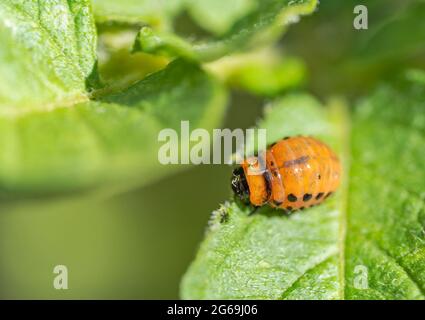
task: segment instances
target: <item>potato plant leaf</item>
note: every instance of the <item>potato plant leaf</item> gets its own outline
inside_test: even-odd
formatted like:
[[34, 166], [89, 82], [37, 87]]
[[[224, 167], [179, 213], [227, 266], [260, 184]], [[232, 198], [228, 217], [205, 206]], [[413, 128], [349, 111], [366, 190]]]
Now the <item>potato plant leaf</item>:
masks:
[[185, 0], [124, 0], [120, 1], [112, 0], [92, 0], [96, 21], [101, 23], [104, 22], [132, 23], [141, 24], [148, 24], [160, 28], [168, 28], [174, 15], [179, 12]]
[[345, 130], [349, 120], [341, 102], [332, 102], [326, 109], [309, 96], [290, 96], [275, 102], [267, 110], [264, 120], [258, 126], [267, 129], [270, 142], [289, 135], [299, 134], [316, 136], [330, 144], [340, 155], [344, 165], [346, 178], [340, 190], [323, 204], [289, 216], [265, 207], [250, 216], [252, 209], [234, 201], [228, 202], [213, 214], [206, 236], [195, 259], [182, 281], [181, 296], [186, 299], [425, 299], [425, 185], [424, 154], [425, 120], [423, 115], [425, 90], [418, 85], [411, 85], [403, 92], [390, 86], [384, 87], [357, 107], [351, 120], [351, 134]]
[[194, 21], [202, 28], [214, 34], [220, 35], [229, 30], [238, 19], [255, 9], [259, 0], [234, 0], [232, 1], [220, 0], [124, 0], [119, 2], [112, 0], [93, 0], [93, 4], [96, 21], [102, 24], [106, 23], [110, 25], [116, 23], [123, 25], [149, 25], [156, 29], [171, 30], [175, 17], [185, 9]]
[[282, 33], [288, 24], [298, 21], [300, 15], [304, 15], [312, 13], [315, 9], [317, 5], [317, 0], [300, 0], [296, 1], [284, 0], [263, 0], [258, 3], [257, 9], [237, 20], [229, 31], [220, 37], [208, 39], [201, 42], [194, 42], [180, 37], [176, 34], [158, 31], [148, 27], [143, 27], [140, 32], [135, 42], [134, 51], [142, 51], [148, 53], [175, 56], [179, 56], [189, 59], [201, 61], [210, 61], [215, 60], [223, 56], [233, 53], [267, 44], [277, 39]]
[[89, 4], [86, 0], [19, 1], [7, 0], [0, 3], [0, 38], [3, 44], [0, 49], [0, 189], [4, 191], [57, 192], [95, 186], [109, 181], [144, 184], [180, 167], [159, 165], [158, 157], [158, 132], [165, 128], [180, 129], [180, 120], [190, 120], [192, 126], [210, 129], [219, 125], [226, 103], [226, 94], [223, 87], [197, 65], [177, 60], [158, 72], [113, 95], [106, 90], [93, 93], [89, 81], [97, 75], [95, 50], [97, 37]]
[[55, 108], [56, 102], [64, 106], [87, 100], [86, 84], [95, 67], [96, 55], [96, 33], [89, 5], [87, 0], [66, 1], [62, 0], [46, 1], [41, 2], [33, 1], [4, 0], [0, 2], [0, 114], [14, 114], [28, 110], [46, 110]]
[[281, 95], [284, 91], [299, 87], [305, 83], [308, 76], [307, 67], [301, 59], [284, 55], [281, 50], [267, 48], [262, 50], [228, 56], [211, 63], [206, 64], [206, 68], [226, 83], [230, 87], [249, 92], [256, 95], [269, 97]]
[[225, 34], [233, 25], [239, 19], [256, 9], [259, 1], [257, 0], [235, 0], [231, 1], [223, 0], [187, 0], [187, 8], [192, 18], [203, 28], [217, 35]]

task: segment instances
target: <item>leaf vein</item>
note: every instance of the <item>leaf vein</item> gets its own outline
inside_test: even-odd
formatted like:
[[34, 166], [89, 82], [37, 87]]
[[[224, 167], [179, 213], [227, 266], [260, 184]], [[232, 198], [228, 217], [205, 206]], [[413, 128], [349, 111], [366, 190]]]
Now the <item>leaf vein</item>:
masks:
[[305, 276], [314, 271], [319, 267], [326, 263], [333, 258], [338, 255], [338, 252], [332, 252], [331, 254], [325, 257], [325, 258], [318, 262], [308, 269], [301, 275], [296, 279], [294, 281], [291, 285], [286, 288], [280, 296], [280, 299], [283, 300], [294, 290], [297, 285]]

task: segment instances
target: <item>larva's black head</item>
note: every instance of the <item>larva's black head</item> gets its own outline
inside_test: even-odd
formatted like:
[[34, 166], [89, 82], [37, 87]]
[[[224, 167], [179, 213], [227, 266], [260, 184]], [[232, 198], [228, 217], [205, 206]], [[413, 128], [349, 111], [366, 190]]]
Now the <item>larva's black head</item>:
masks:
[[249, 203], [249, 194], [250, 196], [249, 188], [244, 171], [242, 167], [238, 167], [240, 168], [236, 168], [233, 172], [231, 183], [233, 191], [243, 202]]

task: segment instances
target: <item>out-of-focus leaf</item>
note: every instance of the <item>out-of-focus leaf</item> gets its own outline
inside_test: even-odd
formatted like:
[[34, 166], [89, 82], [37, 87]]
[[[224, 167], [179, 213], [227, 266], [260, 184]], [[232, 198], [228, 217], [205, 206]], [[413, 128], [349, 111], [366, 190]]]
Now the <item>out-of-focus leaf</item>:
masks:
[[92, 0], [95, 15], [98, 22], [114, 22], [125, 23], [148, 24], [160, 28], [167, 28], [171, 23], [172, 17], [179, 12], [185, 0], [123, 0], [119, 1], [113, 0]]
[[97, 76], [95, 55], [96, 35], [90, 9], [85, 0], [65, 1], [17, 1], [7, 0], [0, 3], [0, 37], [4, 42], [0, 49], [0, 188], [7, 191], [56, 192], [96, 186], [108, 181], [119, 183], [146, 183], [180, 167], [158, 165], [158, 132], [165, 128], [180, 129], [180, 120], [189, 120], [192, 126], [210, 129], [218, 126], [226, 104], [226, 95], [222, 87], [197, 65], [182, 61], [175, 61], [163, 70], [152, 75], [113, 95], [108, 88], [91, 92], [87, 86], [93, 76]]
[[313, 135], [327, 142], [341, 154], [347, 178], [337, 194], [319, 206], [287, 216], [276, 210], [264, 208], [249, 216], [252, 209], [234, 201], [225, 204], [213, 215], [208, 232], [195, 260], [183, 279], [181, 293], [183, 298], [202, 299], [416, 299], [425, 299], [425, 201], [424, 190], [425, 172], [423, 164], [425, 157], [423, 146], [425, 142], [425, 89], [415, 85], [405, 93], [387, 86], [360, 104], [353, 115], [351, 140], [347, 134], [348, 120], [339, 103], [332, 103], [330, 108], [323, 108], [313, 99], [303, 96], [286, 98], [274, 103], [259, 126], [268, 129], [268, 141], [274, 141], [284, 136], [298, 134]]
[[[335, 298], [338, 294], [338, 242], [339, 232], [338, 223], [342, 207], [343, 193], [339, 192], [335, 197], [331, 198], [322, 205], [291, 216], [286, 216], [280, 212], [265, 208], [250, 217], [252, 209], [235, 202], [227, 203], [213, 214], [208, 232], [195, 260], [182, 281], [182, 297], [186, 299], [196, 298], [201, 299], [219, 298], [228, 299], [277, 299], [292, 294], [289, 290], [300, 278], [311, 291], [304, 297]], [[267, 108], [265, 118], [258, 126], [267, 129], [267, 138], [270, 143], [287, 136], [302, 134], [315, 136], [330, 144], [338, 151], [343, 150], [339, 124], [342, 119], [339, 109], [327, 110], [314, 99], [305, 95], [295, 95], [276, 102]], [[322, 280], [314, 282], [320, 273]], [[308, 118], [308, 127], [304, 124]]]
[[161, 70], [169, 63], [169, 59], [159, 56], [155, 56], [143, 53], [131, 54], [130, 49], [134, 42], [137, 32], [130, 30], [109, 30], [101, 33], [99, 37], [98, 60], [99, 58], [98, 67], [99, 72], [103, 85], [111, 91], [116, 91], [127, 87], [144, 78], [151, 73]]
[[48, 112], [27, 113], [10, 117], [0, 117], [0, 179], [2, 188], [8, 190], [17, 190], [58, 191], [93, 186], [110, 181], [145, 184], [171, 170], [176, 170], [182, 166], [161, 166], [157, 158], [159, 149], [158, 134], [163, 128], [171, 128], [180, 131], [180, 119], [189, 120], [192, 127], [212, 129], [218, 125], [223, 114], [226, 101], [224, 90], [197, 66], [180, 61], [176, 61], [163, 70], [135, 84], [121, 93], [103, 98], [103, 102], [90, 101], [68, 107], [60, 107]]
[[206, 65], [208, 69], [230, 86], [234, 88], [245, 90], [256, 95], [269, 97], [270, 96], [276, 96], [286, 90], [298, 87], [304, 84], [307, 77], [307, 72], [305, 64], [298, 58], [284, 56], [279, 50], [269, 49], [243, 54], [238, 54], [223, 58]]
[[300, 15], [304, 15], [312, 13], [315, 9], [317, 4], [317, 0], [299, 0], [295, 1], [285, 0], [264, 0], [258, 3], [258, 8], [251, 13], [238, 20], [230, 30], [221, 37], [205, 40], [201, 42], [192, 42], [188, 40], [180, 38], [176, 35], [163, 32], [156, 31], [151, 28], [147, 27], [142, 28], [136, 40], [134, 50], [155, 54], [164, 54], [172, 56], [180, 56], [189, 59], [204, 61], [211, 61], [232, 53], [250, 49], [268, 44], [278, 39], [288, 24], [293, 23], [298, 21]]
[[187, 0], [187, 7], [189, 12], [194, 20], [205, 29], [217, 35], [223, 34], [229, 30], [237, 20], [256, 9], [259, 1], [257, 0], [234, 0], [230, 1], [224, 0]]
[[66, 0], [38, 1], [27, 1], [5, 0], [0, 2], [0, 114], [17, 113], [30, 110], [46, 110], [55, 108], [55, 103], [59, 102], [64, 106], [87, 100], [86, 87], [90, 76], [95, 69], [96, 53], [96, 32], [88, 0], [64, 1]]
[[[349, 299], [425, 299], [425, 193], [425, 172], [423, 164], [425, 157], [423, 146], [425, 142], [425, 92], [423, 86], [414, 84], [407, 88], [405, 92], [385, 87], [361, 103], [354, 116], [353, 123], [351, 150], [350, 190], [348, 197], [345, 249], [345, 297]], [[367, 270], [368, 288], [363, 290], [358, 284], [360, 277], [365, 274], [360, 269]]]
[[[294, 55], [303, 59], [311, 71], [310, 86], [312, 91], [317, 95], [324, 97], [335, 93], [354, 96], [366, 94], [384, 79], [391, 81], [398, 78], [407, 68], [424, 68], [425, 64], [422, 58], [425, 53], [424, 43], [420, 37], [425, 19], [425, 2], [414, 0], [395, 1], [377, 0], [364, 3], [368, 10], [368, 29], [362, 29], [358, 30], [353, 27], [353, 21], [357, 14], [353, 13], [353, 8], [361, 3], [356, 0], [346, 0], [344, 1], [322, 1], [319, 7], [319, 11], [309, 19], [304, 19], [296, 28], [292, 28], [285, 38], [285, 48], [290, 55]], [[299, 41], [308, 33], [308, 41]]]
[[412, 32], [412, 30], [423, 30], [425, 27], [425, 2], [419, 2], [409, 7], [393, 17], [387, 19], [379, 24], [369, 32], [364, 34], [354, 54], [365, 63], [375, 61], [385, 62], [405, 56], [418, 54], [424, 51], [425, 49], [420, 32]]
[[412, 30], [424, 30], [425, 26], [425, 2], [418, 2], [408, 7], [395, 16], [388, 17], [379, 23], [377, 23], [366, 32], [360, 34], [351, 53], [351, 57], [345, 57], [341, 67], [344, 77], [358, 83], [366, 82], [372, 85], [379, 81], [384, 76], [388, 79], [392, 77], [397, 76], [408, 67], [425, 66], [420, 58], [425, 54], [425, 45], [421, 36], [421, 32], [415, 32]]
[[425, 85], [425, 70], [417, 69], [410, 69], [406, 71], [405, 76], [409, 81], [415, 82], [419, 84]]

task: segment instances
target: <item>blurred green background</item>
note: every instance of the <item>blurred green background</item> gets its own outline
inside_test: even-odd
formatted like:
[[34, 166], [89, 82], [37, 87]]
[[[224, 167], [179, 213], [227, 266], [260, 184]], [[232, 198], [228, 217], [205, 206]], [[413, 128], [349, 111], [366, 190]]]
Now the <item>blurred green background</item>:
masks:
[[[202, 238], [211, 212], [230, 196], [229, 180], [232, 168], [228, 166], [211, 165], [195, 167], [142, 188], [104, 198], [93, 193], [55, 196], [1, 198], [0, 213], [0, 299], [26, 298], [165, 299], [178, 298], [179, 282], [193, 257]], [[412, 9], [412, 4], [424, 2], [416, 1], [368, 1], [370, 31], [358, 31], [353, 28], [353, 5], [363, 2], [350, 0], [321, 2], [319, 10], [313, 15], [304, 18], [297, 24], [292, 26], [279, 45], [283, 56], [296, 56], [305, 62], [309, 80], [293, 90], [306, 89], [322, 98], [341, 93], [353, 101], [360, 95], [365, 93], [382, 80], [397, 77], [399, 71], [407, 67], [423, 67], [424, 43], [408, 55], [398, 49], [397, 43], [409, 35], [414, 26], [419, 27], [425, 21], [424, 8]], [[223, 128], [247, 128], [255, 124], [269, 98], [256, 96], [236, 90], [232, 94]], [[388, 21], [403, 17], [407, 9], [418, 14], [416, 18], [390, 29], [383, 39], [370, 39], [372, 31]], [[69, 290], [55, 290], [52, 285], [54, 277], [53, 267], [60, 264], [69, 267]], [[189, 34], [198, 32], [186, 14], [177, 19], [177, 28]], [[385, 48], [389, 43], [393, 45], [390, 54], [381, 54], [378, 44]], [[146, 72], [150, 72], [157, 67], [148, 67]], [[151, 66], [160, 62], [150, 61]]]
[[[17, 199], [2, 202], [0, 220], [0, 297], [10, 299], [58, 298], [107, 299], [177, 299], [180, 279], [194, 257], [212, 211], [230, 195], [230, 184], [231, 167], [226, 165], [203, 166], [195, 167], [146, 187], [105, 199], [92, 194], [55, 198]], [[241, 102], [240, 106], [233, 104], [227, 115], [229, 123], [224, 127], [250, 127], [261, 111], [261, 105], [259, 99], [236, 93], [232, 100]], [[52, 285], [54, 277], [53, 267], [60, 264], [68, 266], [69, 275], [69, 290], [55, 290]], [[244, 118], [239, 116], [241, 107], [247, 111]]]

